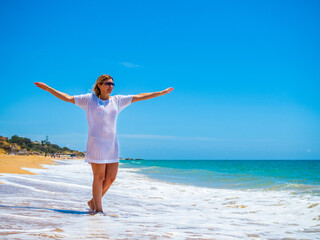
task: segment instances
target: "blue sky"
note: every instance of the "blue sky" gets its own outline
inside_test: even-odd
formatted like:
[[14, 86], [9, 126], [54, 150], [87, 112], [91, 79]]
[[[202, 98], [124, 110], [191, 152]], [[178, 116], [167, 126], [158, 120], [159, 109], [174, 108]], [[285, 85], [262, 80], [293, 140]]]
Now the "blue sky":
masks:
[[119, 115], [117, 127], [121, 157], [155, 159], [320, 159], [320, 26], [320, 1], [119, 1], [1, 1], [0, 13], [1, 33], [0, 75], [2, 89], [0, 109], [1, 135], [10, 137], [15, 134], [35, 140], [42, 140], [47, 135], [52, 143], [84, 151], [88, 130], [85, 111], [73, 104], [64, 102], [35, 86], [34, 82], [43, 82], [56, 89], [71, 95], [88, 93], [99, 75], [106, 74], [113, 76], [116, 86], [112, 94], [135, 94], [159, 91], [173, 86], [174, 91], [164, 96], [132, 104]]

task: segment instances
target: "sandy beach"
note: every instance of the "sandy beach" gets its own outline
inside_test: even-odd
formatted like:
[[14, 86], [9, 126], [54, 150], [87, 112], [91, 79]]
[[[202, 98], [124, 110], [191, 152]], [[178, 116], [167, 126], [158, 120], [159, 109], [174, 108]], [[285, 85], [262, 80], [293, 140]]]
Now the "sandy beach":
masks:
[[44, 168], [40, 165], [42, 164], [55, 164], [55, 161], [50, 157], [38, 156], [32, 155], [28, 156], [20, 155], [14, 155], [0, 154], [0, 176], [2, 172], [3, 173], [25, 174], [33, 175], [37, 174], [21, 168]]

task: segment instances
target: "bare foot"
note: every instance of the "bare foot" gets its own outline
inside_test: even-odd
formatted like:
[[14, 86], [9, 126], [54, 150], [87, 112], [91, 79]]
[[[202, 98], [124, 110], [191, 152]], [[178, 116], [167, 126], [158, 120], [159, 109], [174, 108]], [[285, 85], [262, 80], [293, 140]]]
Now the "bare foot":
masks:
[[94, 211], [95, 211], [94, 203], [93, 203], [92, 199], [87, 202], [87, 203], [89, 207], [91, 212]]
[[97, 215], [106, 216], [108, 215], [103, 212], [104, 211], [97, 212], [99, 211], [96, 211], [88, 213], [91, 215]]

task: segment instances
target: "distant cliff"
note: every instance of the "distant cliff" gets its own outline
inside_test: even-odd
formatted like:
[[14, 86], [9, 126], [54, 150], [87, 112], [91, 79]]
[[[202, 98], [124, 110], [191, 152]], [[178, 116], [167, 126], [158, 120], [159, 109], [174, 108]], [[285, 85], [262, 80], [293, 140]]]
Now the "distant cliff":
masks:
[[30, 154], [39, 155], [47, 155], [56, 154], [67, 155], [71, 155], [79, 157], [84, 157], [85, 153], [70, 149], [66, 147], [62, 148], [55, 144], [51, 144], [49, 141], [43, 140], [40, 142], [36, 141], [32, 142], [29, 138], [20, 137], [15, 135], [9, 139], [6, 137], [0, 136], [0, 153], [10, 154], [27, 155], [32, 155]]

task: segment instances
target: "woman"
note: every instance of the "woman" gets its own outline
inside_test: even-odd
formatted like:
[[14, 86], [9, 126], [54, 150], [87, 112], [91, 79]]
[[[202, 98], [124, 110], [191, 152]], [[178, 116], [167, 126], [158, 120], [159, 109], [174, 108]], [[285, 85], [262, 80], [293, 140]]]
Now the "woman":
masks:
[[93, 177], [92, 192], [93, 198], [87, 202], [90, 210], [96, 213], [103, 212], [101, 200], [104, 195], [115, 180], [117, 175], [119, 159], [119, 145], [116, 130], [116, 123], [118, 114], [127, 106], [134, 102], [153, 98], [164, 95], [171, 92], [174, 88], [168, 88], [162, 91], [150, 93], [144, 93], [136, 95], [118, 95], [110, 96], [113, 90], [115, 85], [112, 77], [105, 74], [99, 77], [94, 85], [93, 92], [90, 93], [72, 96], [58, 91], [41, 82], [35, 82], [36, 86], [51, 93], [58, 98], [64, 101], [73, 103], [85, 110], [89, 127], [86, 151], [85, 158], [85, 162], [92, 165]]

